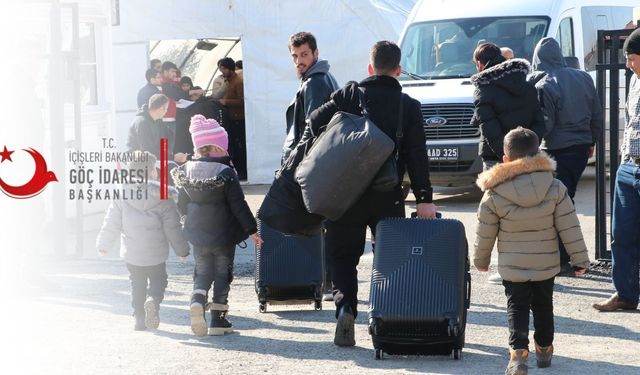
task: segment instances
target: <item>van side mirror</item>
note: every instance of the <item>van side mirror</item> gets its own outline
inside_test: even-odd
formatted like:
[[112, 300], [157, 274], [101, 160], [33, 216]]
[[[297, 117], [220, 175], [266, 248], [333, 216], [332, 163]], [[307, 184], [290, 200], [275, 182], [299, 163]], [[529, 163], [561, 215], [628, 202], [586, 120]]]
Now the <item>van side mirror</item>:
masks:
[[580, 69], [580, 66], [578, 57], [572, 56], [566, 56], [568, 57], [564, 57], [566, 63], [568, 67], [576, 69]]

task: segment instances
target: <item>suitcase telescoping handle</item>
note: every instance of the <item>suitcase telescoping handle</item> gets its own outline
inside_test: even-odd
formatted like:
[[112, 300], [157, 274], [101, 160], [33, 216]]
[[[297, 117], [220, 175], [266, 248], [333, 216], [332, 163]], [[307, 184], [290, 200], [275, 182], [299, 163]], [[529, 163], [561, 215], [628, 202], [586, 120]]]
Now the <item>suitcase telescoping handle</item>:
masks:
[[[434, 216], [438, 219], [442, 218], [442, 216], [441, 212], [436, 212], [436, 216]], [[417, 212], [412, 212], [411, 214], [411, 218], [417, 218]]]

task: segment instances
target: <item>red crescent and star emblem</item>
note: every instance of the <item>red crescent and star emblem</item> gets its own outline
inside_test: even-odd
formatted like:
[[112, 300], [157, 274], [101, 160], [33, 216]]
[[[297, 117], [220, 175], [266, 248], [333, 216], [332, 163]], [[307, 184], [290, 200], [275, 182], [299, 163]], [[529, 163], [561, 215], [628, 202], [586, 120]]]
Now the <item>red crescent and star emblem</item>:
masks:
[[[48, 183], [55, 181], [58, 181], [54, 172], [48, 170], [46, 161], [40, 153], [32, 148], [22, 150], [31, 155], [35, 163], [35, 169], [34, 174], [28, 182], [20, 186], [13, 186], [6, 183], [0, 177], [0, 190], [9, 197], [20, 199], [30, 198], [36, 196], [44, 190]], [[1, 159], [0, 163], [3, 163], [5, 160], [13, 162], [10, 155], [16, 151], [9, 151], [5, 145], [3, 150], [0, 154]]]

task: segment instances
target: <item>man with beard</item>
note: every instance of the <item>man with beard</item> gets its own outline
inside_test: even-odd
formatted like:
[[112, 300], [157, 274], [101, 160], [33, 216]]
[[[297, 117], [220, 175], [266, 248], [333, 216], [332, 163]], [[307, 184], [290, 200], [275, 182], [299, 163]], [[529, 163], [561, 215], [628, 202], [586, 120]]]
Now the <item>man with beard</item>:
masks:
[[315, 37], [310, 32], [299, 32], [292, 35], [289, 39], [288, 47], [298, 76], [301, 81], [299, 88], [292, 102], [286, 110], [287, 134], [283, 150], [282, 162], [284, 162], [303, 134], [309, 114], [329, 100], [331, 93], [339, 88], [337, 82], [329, 71], [330, 67], [328, 61], [318, 59], [319, 53]]
[[[329, 100], [332, 92], [338, 89], [337, 81], [329, 71], [330, 66], [327, 60], [318, 60], [319, 52], [315, 38], [310, 32], [299, 32], [292, 35], [289, 39], [288, 47], [300, 82], [300, 86], [292, 102], [286, 110], [287, 135], [283, 149], [282, 161], [283, 163], [301, 138], [306, 126], [306, 121], [311, 112]], [[331, 291], [331, 277], [328, 268], [325, 277], [325, 286], [324, 301], [334, 300]], [[325, 251], [325, 264], [328, 264], [328, 253]]]

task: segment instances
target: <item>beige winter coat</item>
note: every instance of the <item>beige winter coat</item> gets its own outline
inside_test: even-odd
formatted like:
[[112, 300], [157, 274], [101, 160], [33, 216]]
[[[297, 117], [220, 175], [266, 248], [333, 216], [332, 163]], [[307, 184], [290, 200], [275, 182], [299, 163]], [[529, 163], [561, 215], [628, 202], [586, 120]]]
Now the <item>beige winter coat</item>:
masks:
[[475, 242], [474, 265], [479, 268], [489, 267], [491, 254], [496, 238], [498, 239], [498, 271], [504, 280], [516, 282], [537, 281], [545, 280], [557, 275], [560, 270], [560, 259], [558, 241], [558, 233], [563, 242], [574, 266], [585, 267], [589, 266], [589, 258], [573, 203], [568, 195], [566, 187], [558, 180], [554, 178], [555, 162], [544, 153], [498, 165], [480, 175], [476, 183], [484, 193], [478, 212], [478, 223]]

